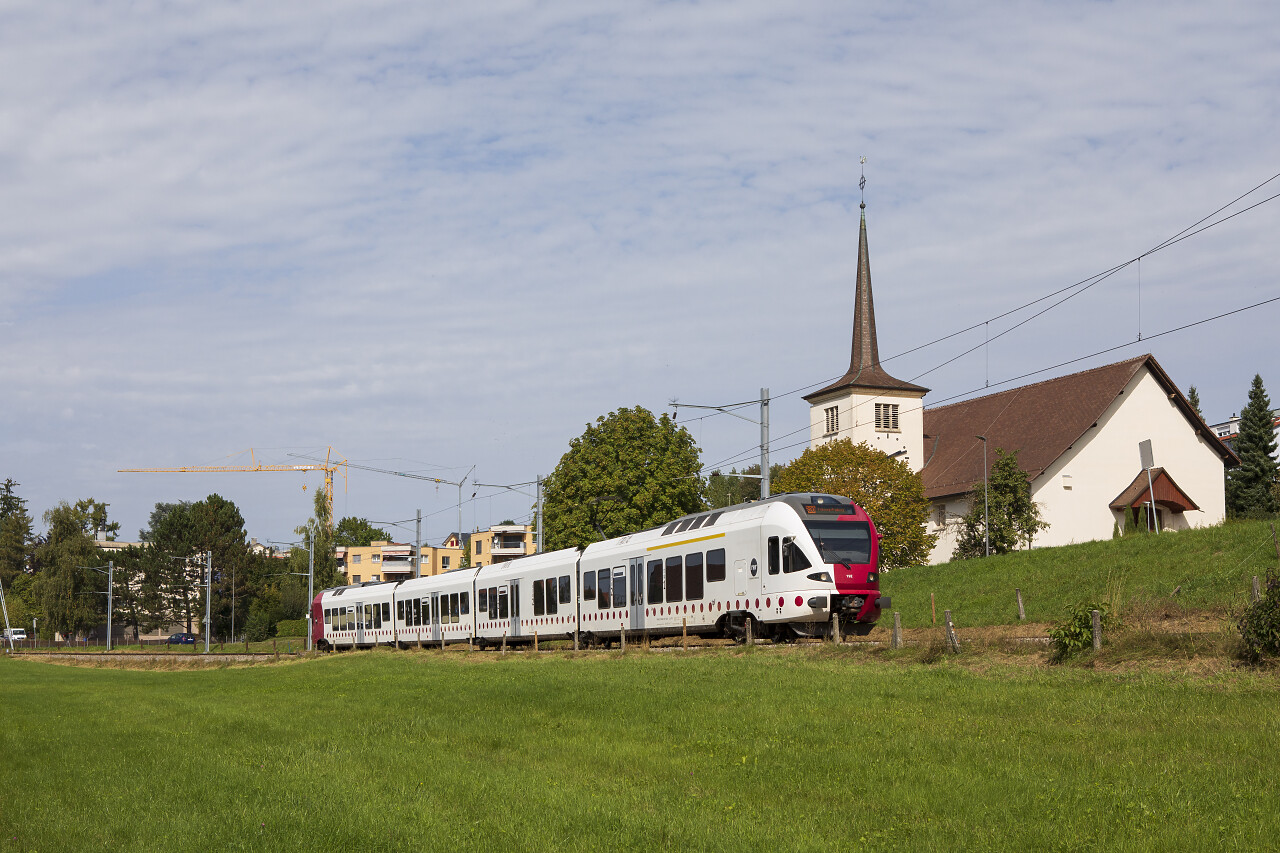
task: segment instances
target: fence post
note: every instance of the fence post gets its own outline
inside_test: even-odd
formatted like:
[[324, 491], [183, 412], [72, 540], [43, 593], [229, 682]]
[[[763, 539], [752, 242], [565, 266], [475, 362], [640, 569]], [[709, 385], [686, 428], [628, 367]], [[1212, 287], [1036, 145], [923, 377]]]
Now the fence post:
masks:
[[504, 631], [502, 638], [502, 645], [501, 652], [504, 657], [507, 650], [507, 635]]
[[273, 646], [273, 653], [278, 661], [279, 655], [277, 644], [277, 642], [274, 638], [272, 642]]
[[625, 655], [626, 651], [626, 639], [625, 624], [620, 622], [620, 647], [621, 653]]
[[753, 632], [753, 618], [749, 613], [746, 617], [745, 631], [744, 635], [745, 639], [744, 644], [748, 646], [753, 645], [754, 641]]
[[1252, 579], [1252, 602], [1256, 604], [1260, 599], [1260, 587], [1259, 578], [1256, 574]]
[[831, 640], [838, 645], [842, 644], [843, 640], [841, 632], [840, 619], [840, 613], [832, 613]]
[[576, 652], [580, 650], [580, 632], [576, 627], [573, 634], [574, 650]]
[[533, 648], [535, 652], [539, 652], [539, 640], [538, 633], [536, 630], [534, 634], [534, 639]]
[[944, 617], [946, 638], [949, 649], [952, 653], [957, 653], [960, 651], [958, 638], [954, 630], [950, 610], [944, 610]]
[[1096, 610], [1091, 610], [1092, 619], [1093, 649], [1096, 653], [1101, 648], [1102, 634], [1100, 611]]
[[891, 638], [891, 649], [900, 649], [903, 645], [900, 613], [896, 610], [893, 614], [893, 622]]
[[1017, 603], [1018, 619], [1021, 621], [1025, 620], [1025, 610], [1020, 588], [1015, 588], [1015, 591]]
[[931, 607], [931, 623], [936, 625], [936, 607], [934, 594], [933, 592], [930, 593]]
[[682, 649], [687, 650], [687, 618], [682, 619]]

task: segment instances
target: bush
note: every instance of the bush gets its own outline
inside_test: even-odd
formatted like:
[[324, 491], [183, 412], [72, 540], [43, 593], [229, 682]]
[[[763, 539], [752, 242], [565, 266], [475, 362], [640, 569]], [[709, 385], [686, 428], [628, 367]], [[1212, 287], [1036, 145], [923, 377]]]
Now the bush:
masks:
[[1250, 605], [1243, 613], [1238, 624], [1244, 647], [1244, 656], [1255, 663], [1265, 655], [1280, 655], [1280, 575], [1268, 570], [1265, 591], [1257, 602]]
[[1050, 663], [1059, 663], [1092, 648], [1093, 634], [1092, 611], [1099, 610], [1103, 624], [1107, 623], [1107, 608], [1103, 605], [1088, 603], [1068, 605], [1068, 617], [1049, 631], [1050, 645]]
[[276, 632], [276, 637], [306, 637], [306, 632], [307, 620], [303, 618], [301, 619], [292, 619], [282, 620], [277, 623]]

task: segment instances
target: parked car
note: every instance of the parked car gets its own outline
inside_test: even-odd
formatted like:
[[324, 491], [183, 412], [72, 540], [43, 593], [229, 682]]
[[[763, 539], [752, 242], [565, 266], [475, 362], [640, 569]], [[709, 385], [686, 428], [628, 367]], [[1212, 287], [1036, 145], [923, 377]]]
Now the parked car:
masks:
[[166, 641], [166, 645], [181, 644], [196, 644], [196, 638], [194, 634], [182, 632], [174, 634], [169, 636]]

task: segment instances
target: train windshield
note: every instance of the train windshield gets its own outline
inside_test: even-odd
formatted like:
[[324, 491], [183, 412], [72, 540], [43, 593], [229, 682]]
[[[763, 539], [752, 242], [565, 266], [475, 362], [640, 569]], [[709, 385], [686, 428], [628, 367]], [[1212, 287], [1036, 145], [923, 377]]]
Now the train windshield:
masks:
[[824, 563], [863, 564], [869, 563], [871, 558], [871, 538], [869, 524], [864, 521], [840, 521], [832, 519], [806, 520], [805, 525], [817, 547]]

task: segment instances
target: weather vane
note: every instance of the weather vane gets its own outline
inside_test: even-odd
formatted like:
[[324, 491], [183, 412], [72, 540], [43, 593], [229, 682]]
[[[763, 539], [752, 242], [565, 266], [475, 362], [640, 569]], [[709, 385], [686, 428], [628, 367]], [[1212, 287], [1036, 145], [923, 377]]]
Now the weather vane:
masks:
[[862, 173], [860, 177], [859, 186], [862, 195], [861, 201], [864, 207], [865, 205], [865, 186], [866, 182], [865, 177], [865, 164], [867, 161], [866, 155], [861, 156], [859, 161], [862, 168]]

